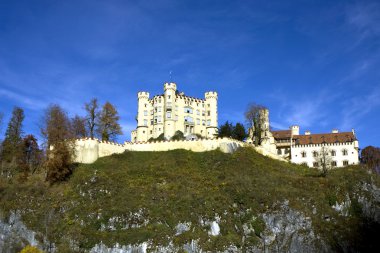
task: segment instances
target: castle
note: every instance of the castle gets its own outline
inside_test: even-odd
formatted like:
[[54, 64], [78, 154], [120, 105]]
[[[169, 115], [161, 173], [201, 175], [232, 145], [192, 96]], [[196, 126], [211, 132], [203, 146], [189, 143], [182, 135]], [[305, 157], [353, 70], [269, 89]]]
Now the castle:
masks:
[[[164, 151], [176, 149], [185, 149], [197, 152], [201, 152], [218, 149], [227, 153], [233, 152], [240, 147], [251, 147], [262, 154], [278, 160], [287, 161], [312, 167], [321, 167], [318, 157], [323, 150], [327, 150], [329, 158], [329, 167], [341, 167], [359, 163], [359, 144], [354, 131], [348, 132], [340, 132], [334, 129], [331, 133], [317, 134], [312, 134], [307, 130], [303, 136], [299, 131], [299, 126], [294, 125], [287, 130], [280, 130], [276, 131], [270, 130], [269, 109], [263, 109], [259, 112], [261, 132], [259, 147], [254, 145], [253, 128], [249, 129], [250, 134], [245, 143], [229, 138], [217, 138], [218, 130], [218, 93], [211, 91], [205, 93], [205, 98], [201, 99], [188, 96], [177, 90], [177, 85], [173, 82], [164, 84], [164, 94], [154, 96], [151, 100], [148, 92], [138, 92], [138, 99], [137, 128], [131, 132], [131, 141], [120, 144], [88, 139], [76, 140], [76, 162], [91, 163], [100, 157], [106, 156], [116, 153], [121, 153], [127, 150], [132, 151]], [[169, 141], [179, 131], [184, 134], [185, 140]]]
[[164, 93], [161, 95], [157, 95], [150, 99], [148, 92], [138, 92], [138, 112], [136, 117], [137, 125], [137, 129], [131, 132], [131, 142], [145, 142], [151, 139], [158, 138], [162, 133], [167, 140], [174, 136], [177, 131], [181, 131], [186, 137], [193, 137], [197, 136], [205, 138], [212, 139], [216, 137], [218, 129], [218, 117], [217, 104], [218, 96], [216, 92], [206, 92], [204, 99], [197, 98], [186, 96], [183, 92], [179, 92], [175, 83], [164, 83]]
[[[321, 164], [320, 157], [322, 152], [325, 152], [326, 159], [328, 167], [342, 167], [359, 163], [359, 143], [353, 129], [349, 132], [340, 132], [336, 129], [332, 130], [331, 133], [312, 134], [310, 131], [306, 131], [302, 136], [299, 131], [299, 126], [295, 125], [291, 126], [288, 130], [270, 130], [269, 117], [269, 111], [265, 109], [260, 112], [260, 116], [262, 121], [261, 138], [262, 139], [261, 146], [273, 153], [277, 152], [277, 155], [293, 163], [300, 164], [310, 167], [320, 168]], [[252, 134], [250, 139], [253, 139]]]

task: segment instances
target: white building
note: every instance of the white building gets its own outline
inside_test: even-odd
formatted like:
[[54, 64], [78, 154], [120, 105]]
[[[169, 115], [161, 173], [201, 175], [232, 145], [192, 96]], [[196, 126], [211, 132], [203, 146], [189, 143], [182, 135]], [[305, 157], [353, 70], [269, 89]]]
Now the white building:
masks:
[[320, 154], [323, 146], [327, 150], [329, 158], [330, 167], [341, 167], [349, 165], [358, 164], [359, 162], [359, 144], [354, 131], [348, 132], [343, 132], [339, 133], [338, 130], [334, 130], [330, 133], [318, 134], [312, 134], [308, 131], [303, 135], [296, 135], [292, 137], [292, 141], [290, 155], [291, 153], [291, 162], [306, 165], [310, 167], [320, 167], [321, 165], [317, 159]]
[[137, 128], [131, 134], [131, 142], [145, 142], [152, 138], [157, 138], [163, 133], [166, 139], [170, 139], [177, 131], [181, 131], [186, 136], [197, 135], [210, 139], [214, 138], [218, 130], [218, 117], [217, 104], [218, 96], [216, 92], [206, 92], [204, 99], [197, 98], [186, 96], [182, 92], [178, 92], [176, 83], [164, 83], [164, 94], [154, 96], [151, 99], [148, 92], [138, 92], [138, 113], [136, 117], [137, 123]]
[[311, 134], [310, 131], [306, 131], [304, 135], [299, 135], [299, 126], [291, 126], [289, 130], [271, 131], [275, 141], [277, 149], [277, 154], [289, 160], [294, 163], [306, 165], [310, 167], [321, 167], [317, 160], [323, 146], [328, 152], [332, 167], [340, 167], [359, 163], [359, 144], [354, 131], [348, 132], [340, 132], [335, 129], [331, 133]]

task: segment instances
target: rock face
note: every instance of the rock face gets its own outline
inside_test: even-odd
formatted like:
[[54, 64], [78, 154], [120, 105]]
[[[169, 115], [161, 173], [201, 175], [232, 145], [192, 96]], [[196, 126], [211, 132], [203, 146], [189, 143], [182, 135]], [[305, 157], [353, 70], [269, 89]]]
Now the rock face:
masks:
[[0, 252], [5, 253], [9, 253], [18, 252], [24, 247], [28, 244], [34, 246], [39, 246], [39, 244], [35, 237], [36, 237], [36, 233], [30, 230], [25, 226], [21, 220], [20, 214], [16, 212], [12, 212], [7, 220], [3, 219], [0, 220]]
[[278, 211], [263, 214], [262, 217], [265, 223], [266, 227], [261, 239], [259, 246], [253, 248], [252, 252], [330, 252], [329, 248], [322, 242], [321, 242], [319, 237], [315, 235], [310, 217], [306, 217], [301, 213], [289, 207], [289, 202], [285, 201], [284, 203], [279, 205]]

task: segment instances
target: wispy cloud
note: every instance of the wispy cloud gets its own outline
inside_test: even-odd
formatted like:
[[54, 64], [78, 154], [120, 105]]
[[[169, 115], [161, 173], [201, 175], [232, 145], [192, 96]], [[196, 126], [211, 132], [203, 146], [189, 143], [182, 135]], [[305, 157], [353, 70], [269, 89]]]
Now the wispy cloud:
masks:
[[341, 129], [347, 129], [351, 128], [360, 124], [360, 120], [362, 119], [372, 111], [380, 107], [380, 88], [378, 88], [367, 94], [361, 96], [357, 96], [353, 97], [344, 103], [343, 114], [343, 120], [341, 124]]
[[41, 100], [30, 97], [24, 94], [20, 94], [18, 91], [17, 93], [6, 89], [0, 88], [0, 96], [4, 96], [22, 106], [24, 106], [32, 110], [40, 110], [46, 106], [46, 102], [41, 101]]

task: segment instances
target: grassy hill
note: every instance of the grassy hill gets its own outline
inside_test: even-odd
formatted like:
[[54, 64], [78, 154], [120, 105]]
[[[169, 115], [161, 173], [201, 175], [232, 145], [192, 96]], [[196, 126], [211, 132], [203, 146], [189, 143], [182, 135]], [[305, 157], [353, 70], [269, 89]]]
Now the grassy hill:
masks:
[[[211, 251], [223, 250], [232, 245], [242, 251], [255, 247], [262, 249], [263, 240], [272, 233], [265, 218], [267, 214], [280, 212], [285, 202], [289, 209], [294, 210], [311, 223], [313, 232], [329, 249], [339, 251], [348, 248], [358, 251], [374, 250], [377, 245], [373, 234], [378, 232], [379, 225], [368, 216], [368, 209], [379, 210], [379, 203], [368, 188], [380, 186], [379, 177], [366, 171], [359, 166], [352, 166], [333, 170], [325, 177], [321, 177], [319, 172], [313, 169], [273, 160], [263, 156], [248, 148], [244, 148], [233, 154], [225, 154], [219, 151], [197, 153], [181, 150], [162, 152], [129, 152], [100, 159], [93, 164], [87, 165], [79, 165], [67, 182], [50, 186], [44, 182], [41, 175], [34, 176], [24, 183], [0, 181], [0, 209], [5, 218], [13, 211], [19, 212], [25, 225], [38, 233], [40, 240], [44, 237], [57, 246], [60, 252], [88, 250], [101, 242], [110, 247], [115, 244], [130, 245], [148, 242], [152, 245], [166, 245], [170, 242], [179, 248], [192, 240], [196, 240], [200, 248]], [[210, 226], [216, 219], [221, 230], [218, 236], [210, 236]], [[349, 202], [341, 211], [334, 210], [333, 205]], [[188, 229], [178, 230], [178, 224], [187, 224]], [[363, 205], [368, 202], [370, 206]]]

